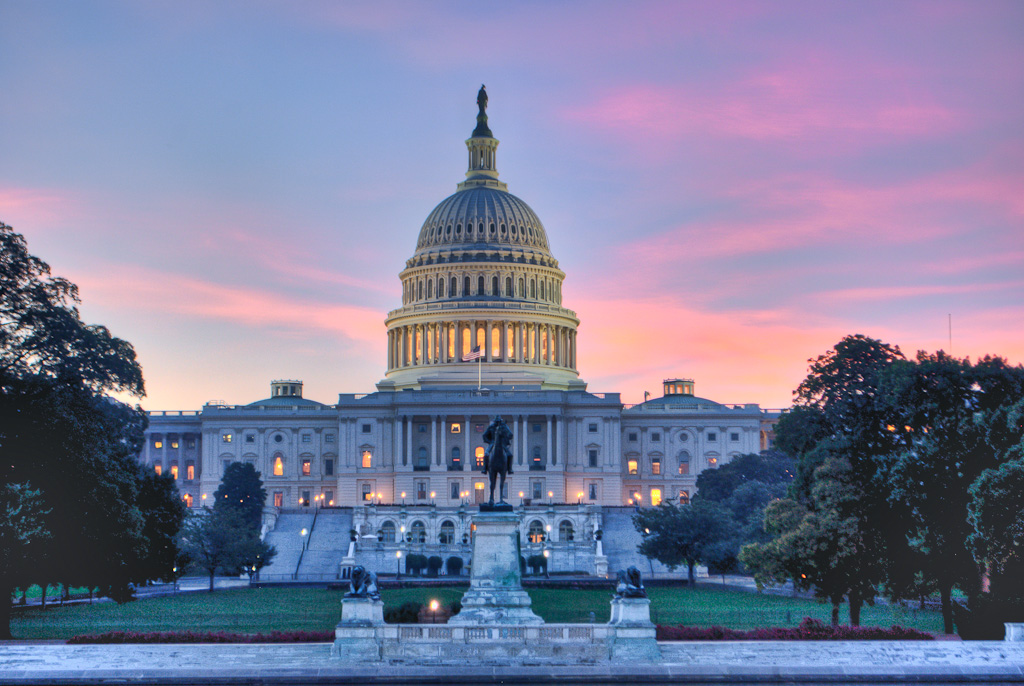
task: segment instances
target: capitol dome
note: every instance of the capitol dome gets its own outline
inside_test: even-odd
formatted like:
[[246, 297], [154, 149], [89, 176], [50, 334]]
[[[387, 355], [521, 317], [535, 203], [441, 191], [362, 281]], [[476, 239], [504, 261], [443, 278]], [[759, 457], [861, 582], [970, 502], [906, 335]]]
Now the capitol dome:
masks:
[[482, 87], [478, 96], [477, 128], [466, 142], [469, 155], [468, 172], [454, 194], [443, 200], [430, 213], [420, 229], [414, 253], [399, 276], [403, 285], [403, 307], [388, 314], [388, 373], [378, 386], [381, 390], [483, 384], [486, 377], [488, 387], [584, 389], [575, 367], [577, 319], [574, 312], [561, 306], [563, 274], [550, 250], [547, 234], [538, 216], [527, 203], [507, 191], [507, 185], [497, 179], [496, 150], [498, 144], [487, 124], [487, 93]]

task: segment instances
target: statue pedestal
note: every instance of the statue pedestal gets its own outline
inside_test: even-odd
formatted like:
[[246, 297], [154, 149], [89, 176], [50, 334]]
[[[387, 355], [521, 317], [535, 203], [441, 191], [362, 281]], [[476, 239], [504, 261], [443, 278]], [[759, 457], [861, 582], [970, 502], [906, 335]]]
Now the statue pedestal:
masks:
[[660, 661], [661, 656], [656, 639], [656, 628], [650, 619], [650, 600], [646, 598], [624, 598], [616, 597], [611, 602], [611, 616], [608, 626], [614, 631], [609, 640], [610, 658], [617, 661]]
[[335, 639], [331, 650], [332, 655], [359, 662], [378, 662], [381, 658], [380, 635], [384, 629], [383, 609], [384, 605], [382, 601], [368, 598], [354, 598], [344, 597], [342, 601], [342, 618], [335, 630]]
[[472, 518], [475, 526], [470, 587], [461, 600], [462, 610], [447, 622], [453, 625], [539, 625], [544, 621], [532, 612], [530, 596], [522, 589], [519, 559], [518, 516], [512, 511], [495, 510], [482, 512]]

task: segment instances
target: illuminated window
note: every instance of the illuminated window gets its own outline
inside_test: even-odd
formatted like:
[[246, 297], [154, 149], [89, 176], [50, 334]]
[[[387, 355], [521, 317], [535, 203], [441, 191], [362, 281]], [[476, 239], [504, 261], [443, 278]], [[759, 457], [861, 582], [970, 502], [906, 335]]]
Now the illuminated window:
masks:
[[656, 458], [652, 460], [651, 466], [653, 475], [661, 475], [661, 460]]
[[177, 465], [172, 465], [171, 468], [171, 474], [173, 479], [177, 480], [179, 475], [179, 470]]
[[638, 463], [636, 459], [631, 459], [627, 461], [628, 474], [632, 475], [636, 475], [638, 472]]
[[283, 476], [284, 473], [283, 458], [279, 456], [276, 456], [274, 461], [273, 472], [274, 476]]
[[690, 456], [685, 450], [679, 455], [679, 460], [678, 473], [681, 475], [685, 475], [689, 473]]
[[373, 494], [372, 485], [367, 483], [361, 484], [361, 496], [363, 501], [368, 501], [372, 500]]
[[679, 490], [679, 505], [689, 505], [689, 496], [688, 492], [684, 490]]
[[531, 468], [538, 469], [543, 467], [541, 455], [541, 450], [539, 446], [534, 446], [532, 453], [532, 461]]
[[475, 502], [479, 504], [484, 502], [486, 498], [486, 485], [482, 482], [474, 482], [474, 496]]
[[712, 457], [708, 458], [708, 463], [709, 467], [713, 468], [717, 466], [718, 459], [715, 457]]
[[195, 476], [195, 467], [194, 462], [186, 462], [186, 480], [194, 480]]
[[534, 520], [529, 524], [528, 531], [528, 540], [532, 543], [543, 543], [545, 536], [543, 523], [539, 520]]
[[423, 480], [417, 480], [415, 484], [416, 490], [416, 500], [427, 500], [427, 481]]
[[187, 507], [191, 508], [193, 505], [194, 499], [191, 494], [186, 494], [182, 497]]
[[158, 476], [162, 474], [162, 465], [160, 464], [155, 464], [154, 467], [155, 472]]
[[651, 489], [651, 505], [655, 507], [661, 504], [662, 500], [662, 494], [661, 489]]
[[179, 444], [177, 440], [172, 440], [170, 443], [170, 447], [173, 449], [177, 449], [179, 448]]
[[372, 468], [372, 451], [368, 450], [364, 450], [362, 453], [362, 468]]
[[222, 442], [225, 443], [231, 443], [233, 440], [233, 434], [229, 433], [226, 433], [222, 435]]
[[475, 454], [476, 464], [477, 468], [482, 468], [484, 465], [485, 448], [481, 447], [477, 447], [475, 450]]
[[162, 441], [158, 440], [154, 440], [153, 447], [156, 449], [160, 449], [164, 446], [163, 445]]
[[451, 423], [451, 433], [453, 434], [457, 434], [461, 433], [461, 424], [457, 423], [453, 423], [452, 425]]
[[333, 490], [324, 490], [322, 493], [322, 497], [321, 506], [334, 506], [333, 494]]
[[280, 508], [283, 507], [283, 492], [279, 491], [275, 491], [273, 497], [273, 501], [274, 507]]
[[311, 459], [304, 459], [302, 462], [302, 468], [301, 466], [303, 476], [311, 476]]

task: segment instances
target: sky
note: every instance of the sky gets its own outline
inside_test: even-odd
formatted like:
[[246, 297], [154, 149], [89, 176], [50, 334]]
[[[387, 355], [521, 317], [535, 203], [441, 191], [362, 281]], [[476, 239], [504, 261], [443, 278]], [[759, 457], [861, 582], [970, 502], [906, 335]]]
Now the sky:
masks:
[[399, 272], [412, 254], [422, 221], [466, 173], [465, 141], [475, 125], [477, 88], [486, 83], [500, 178], [539, 214], [565, 277], [562, 303], [580, 316], [578, 369], [592, 392], [619, 392], [627, 405], [660, 393], [663, 378], [694, 378], [698, 395], [722, 402], [786, 407], [813, 359], [852, 333], [898, 345], [906, 354], [943, 349], [959, 357], [993, 354], [1024, 363], [1024, 3], [1016, 1], [706, 2], [252, 2], [128, 2], [0, 0], [0, 220], [26, 236], [30, 250], [80, 287], [82, 317], [133, 343], [145, 373], [148, 410], [195, 410], [211, 400], [241, 405], [268, 396], [270, 379], [301, 378], [307, 397], [330, 403], [341, 393], [369, 393], [385, 373], [386, 313], [400, 306]]

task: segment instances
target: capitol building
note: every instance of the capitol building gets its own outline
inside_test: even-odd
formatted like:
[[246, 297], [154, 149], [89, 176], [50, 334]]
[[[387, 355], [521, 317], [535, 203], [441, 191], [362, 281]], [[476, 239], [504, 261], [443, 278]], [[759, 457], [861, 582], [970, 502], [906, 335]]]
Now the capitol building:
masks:
[[468, 556], [472, 530], [467, 508], [486, 499], [483, 433], [493, 418], [501, 415], [513, 433], [514, 464], [503, 495], [521, 513], [523, 546], [534, 545], [552, 555], [553, 569], [605, 573], [612, 531], [630, 529], [622, 522], [635, 507], [690, 500], [698, 473], [768, 448], [778, 413], [752, 404], [723, 404], [697, 396], [693, 379], [672, 377], [664, 382], [662, 396], [627, 407], [616, 393], [590, 391], [577, 368], [578, 317], [562, 301], [562, 272], [540, 218], [498, 178], [497, 141], [488, 126], [486, 93], [481, 89], [476, 127], [467, 141], [469, 170], [454, 192], [428, 213], [400, 277], [402, 302], [386, 316], [387, 370], [372, 393], [341, 393], [332, 404], [305, 398], [300, 380], [274, 380], [268, 398], [240, 405], [208, 404], [198, 411], [152, 411], [140, 462], [175, 478], [184, 501], [195, 509], [210, 504], [227, 465], [237, 461], [252, 463], [261, 474], [268, 495], [263, 534], [279, 548], [272, 572], [297, 578], [329, 577], [354, 562], [379, 570], [396, 569], [404, 551]]

